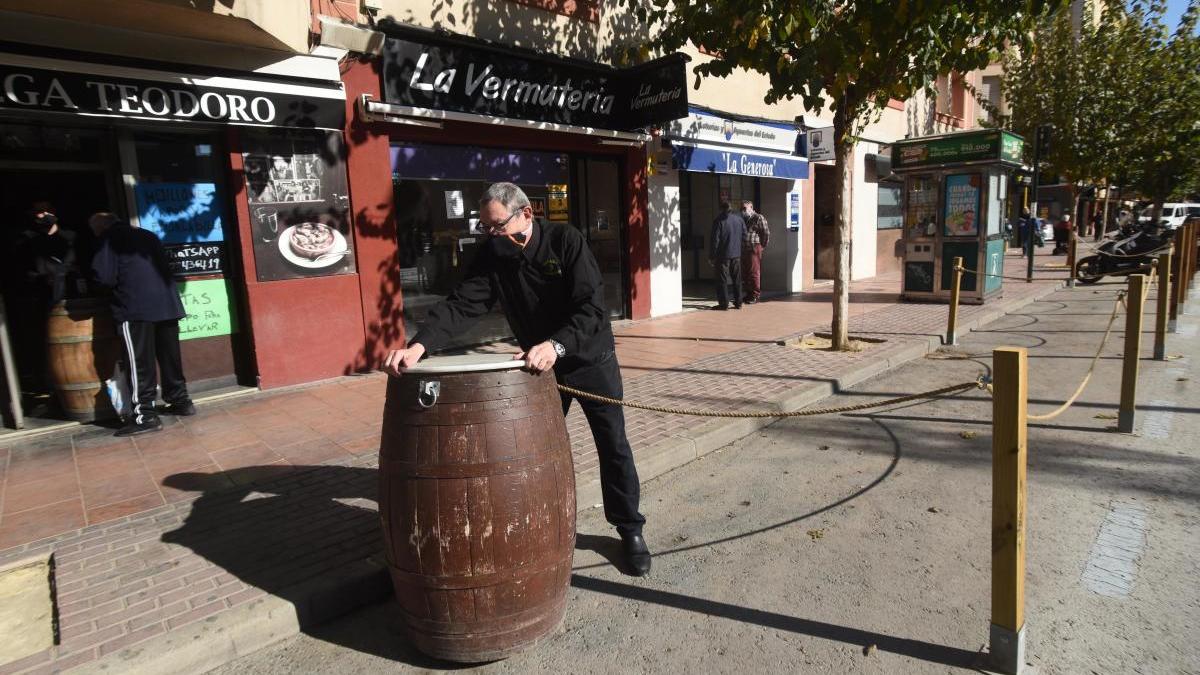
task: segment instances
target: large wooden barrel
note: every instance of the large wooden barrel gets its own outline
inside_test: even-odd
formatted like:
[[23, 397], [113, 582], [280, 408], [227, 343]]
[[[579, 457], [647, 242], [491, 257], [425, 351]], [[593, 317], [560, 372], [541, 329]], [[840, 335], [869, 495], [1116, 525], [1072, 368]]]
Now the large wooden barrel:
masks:
[[529, 647], [555, 629], [564, 615], [575, 541], [575, 488], [572, 455], [553, 375], [534, 375], [519, 369], [524, 363], [487, 355], [432, 358], [388, 382], [380, 454], [380, 506], [387, 560], [409, 640], [422, 652], [439, 659], [469, 663], [497, 660]]
[[118, 352], [118, 347], [108, 301], [100, 298], [65, 299], [51, 309], [47, 327], [47, 355], [51, 373], [60, 404], [68, 418], [80, 421], [91, 421], [116, 416], [102, 381], [112, 376]]

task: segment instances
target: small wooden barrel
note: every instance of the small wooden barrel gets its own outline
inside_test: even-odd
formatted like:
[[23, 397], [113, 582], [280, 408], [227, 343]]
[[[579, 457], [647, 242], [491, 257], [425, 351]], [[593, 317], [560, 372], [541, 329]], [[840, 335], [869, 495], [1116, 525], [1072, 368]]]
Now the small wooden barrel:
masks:
[[432, 358], [388, 382], [380, 454], [380, 507], [388, 564], [409, 640], [422, 652], [439, 659], [469, 663], [497, 660], [529, 647], [558, 627], [564, 615], [575, 541], [575, 487], [572, 454], [553, 375], [534, 375], [520, 369], [525, 363], [486, 355]]
[[116, 416], [102, 381], [112, 376], [116, 361], [118, 348], [108, 300], [99, 298], [65, 299], [52, 308], [48, 317], [47, 336], [49, 366], [60, 404], [68, 418], [79, 421], [92, 421]]

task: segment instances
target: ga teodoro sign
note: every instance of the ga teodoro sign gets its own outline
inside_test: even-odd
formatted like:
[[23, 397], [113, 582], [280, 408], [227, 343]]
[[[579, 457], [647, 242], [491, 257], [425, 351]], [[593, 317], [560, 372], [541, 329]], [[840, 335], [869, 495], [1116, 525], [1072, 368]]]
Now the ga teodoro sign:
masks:
[[278, 81], [244, 79], [221, 76], [201, 76], [0, 53], [0, 109], [48, 112], [155, 120], [244, 125], [342, 129], [345, 113], [345, 96], [339, 85], [326, 87]]

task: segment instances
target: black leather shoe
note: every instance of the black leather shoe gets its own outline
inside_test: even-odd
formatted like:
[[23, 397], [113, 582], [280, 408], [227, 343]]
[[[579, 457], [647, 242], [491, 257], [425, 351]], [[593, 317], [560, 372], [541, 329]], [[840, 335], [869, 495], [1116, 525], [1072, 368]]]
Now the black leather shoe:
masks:
[[131, 436], [160, 431], [163, 427], [161, 420], [155, 415], [143, 415], [142, 421], [139, 423], [135, 420], [131, 420], [115, 432], [113, 436], [122, 437]]
[[639, 534], [622, 535], [623, 548], [626, 562], [632, 576], [644, 576], [650, 573], [652, 557], [643, 537]]
[[197, 412], [195, 406], [191, 400], [185, 400], [180, 402], [168, 404], [161, 409], [161, 413], [177, 416], [193, 416]]

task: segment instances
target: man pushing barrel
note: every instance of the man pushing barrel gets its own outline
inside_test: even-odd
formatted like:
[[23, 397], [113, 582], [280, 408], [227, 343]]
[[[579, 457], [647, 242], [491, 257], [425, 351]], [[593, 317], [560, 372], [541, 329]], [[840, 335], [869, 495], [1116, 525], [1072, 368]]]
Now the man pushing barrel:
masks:
[[[522, 350], [515, 358], [524, 360], [535, 373], [553, 369], [559, 383], [614, 399], [623, 397], [623, 387], [615, 353], [615, 344], [604, 303], [604, 292], [599, 267], [580, 231], [566, 224], [535, 222], [528, 196], [515, 184], [504, 182], [491, 185], [480, 200], [480, 225], [489, 235], [454, 292], [430, 311], [426, 321], [405, 349], [392, 350], [385, 361], [385, 370], [395, 375], [416, 364], [427, 352], [436, 351], [490, 310], [498, 298]], [[619, 405], [579, 399], [598, 450], [605, 517], [619, 531], [627, 564], [637, 577], [649, 573], [652, 557], [641, 534], [645, 519], [639, 512], [639, 480], [625, 429], [623, 410]], [[564, 415], [568, 412], [573, 396], [560, 392]]]

